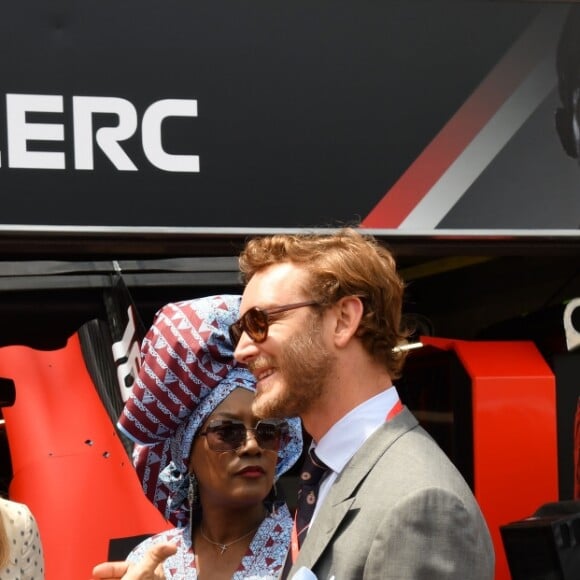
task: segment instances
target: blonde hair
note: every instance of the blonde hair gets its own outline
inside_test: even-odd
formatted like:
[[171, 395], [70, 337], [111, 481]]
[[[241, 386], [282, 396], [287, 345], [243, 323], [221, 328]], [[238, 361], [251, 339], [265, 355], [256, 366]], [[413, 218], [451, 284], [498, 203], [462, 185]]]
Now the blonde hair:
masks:
[[322, 305], [330, 305], [345, 296], [355, 295], [361, 298], [364, 306], [364, 313], [357, 334], [366, 349], [374, 359], [384, 364], [392, 378], [399, 378], [406, 355], [396, 348], [405, 342], [409, 334], [401, 325], [404, 283], [397, 273], [395, 260], [390, 252], [379, 244], [374, 237], [362, 234], [353, 228], [344, 228], [333, 234], [284, 234], [255, 238], [249, 241], [240, 256], [239, 263], [244, 283], [248, 282], [256, 272], [278, 263], [289, 262], [302, 266], [310, 275], [304, 292]]

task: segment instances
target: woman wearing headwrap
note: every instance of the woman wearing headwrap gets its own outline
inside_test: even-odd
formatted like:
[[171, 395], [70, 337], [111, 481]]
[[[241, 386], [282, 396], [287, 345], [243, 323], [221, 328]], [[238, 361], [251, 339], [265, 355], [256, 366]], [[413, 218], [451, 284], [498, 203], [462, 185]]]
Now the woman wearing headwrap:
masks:
[[205, 578], [262, 579], [276, 578], [284, 563], [290, 540], [292, 521], [287, 506], [274, 497], [276, 479], [296, 462], [302, 451], [301, 427], [298, 419], [258, 421], [250, 410], [256, 383], [251, 373], [235, 363], [228, 327], [238, 319], [240, 296], [222, 295], [169, 304], [159, 311], [143, 342], [139, 376], [119, 420], [119, 428], [137, 443], [133, 459], [146, 495], [176, 528], [152, 537], [136, 547], [127, 559], [132, 562], [140, 561], [152, 546], [173, 541], [178, 551], [163, 563], [164, 578], [187, 579]]

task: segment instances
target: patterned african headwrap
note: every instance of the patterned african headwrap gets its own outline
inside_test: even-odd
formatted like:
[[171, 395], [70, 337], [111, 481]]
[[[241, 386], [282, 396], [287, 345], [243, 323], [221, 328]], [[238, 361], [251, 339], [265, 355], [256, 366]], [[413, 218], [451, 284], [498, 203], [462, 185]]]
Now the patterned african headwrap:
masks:
[[[133, 460], [143, 488], [147, 496], [166, 518], [179, 527], [187, 525], [190, 517], [187, 495], [189, 483], [188, 463], [195, 434], [210, 414], [234, 389], [239, 388], [255, 391], [255, 378], [245, 367], [238, 365], [233, 356], [233, 349], [229, 336], [229, 326], [238, 319], [241, 297], [236, 295], [220, 295], [167, 304], [156, 313], [154, 321], [143, 341], [141, 351], [141, 369], [118, 422], [119, 429], [136, 443]], [[302, 433], [299, 418], [288, 419], [290, 430], [290, 441], [279, 453], [276, 469], [276, 478], [287, 471], [299, 459], [302, 449]]]

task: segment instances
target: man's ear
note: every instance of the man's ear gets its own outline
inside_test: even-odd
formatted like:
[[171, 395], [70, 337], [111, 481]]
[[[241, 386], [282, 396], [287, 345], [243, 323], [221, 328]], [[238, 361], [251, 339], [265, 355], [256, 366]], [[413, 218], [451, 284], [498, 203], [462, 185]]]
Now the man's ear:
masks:
[[363, 314], [364, 308], [361, 299], [357, 296], [346, 296], [337, 301], [333, 306], [336, 317], [336, 323], [334, 331], [334, 339], [336, 346], [341, 347], [345, 346], [356, 333], [359, 327]]

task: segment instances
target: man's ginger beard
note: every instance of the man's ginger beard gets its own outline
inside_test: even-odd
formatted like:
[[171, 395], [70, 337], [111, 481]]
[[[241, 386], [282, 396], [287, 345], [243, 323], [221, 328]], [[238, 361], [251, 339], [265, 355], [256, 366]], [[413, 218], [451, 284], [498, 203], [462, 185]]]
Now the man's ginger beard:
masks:
[[269, 367], [276, 369], [276, 374], [271, 380], [276, 382], [263, 393], [257, 392], [251, 409], [256, 416], [264, 418], [280, 418], [298, 416], [311, 409], [312, 405], [321, 398], [326, 389], [335, 361], [324, 346], [320, 334], [320, 318], [313, 314], [306, 332], [300, 331], [288, 339], [280, 356], [275, 359], [270, 357], [260, 357], [248, 365], [250, 370]]

